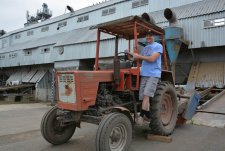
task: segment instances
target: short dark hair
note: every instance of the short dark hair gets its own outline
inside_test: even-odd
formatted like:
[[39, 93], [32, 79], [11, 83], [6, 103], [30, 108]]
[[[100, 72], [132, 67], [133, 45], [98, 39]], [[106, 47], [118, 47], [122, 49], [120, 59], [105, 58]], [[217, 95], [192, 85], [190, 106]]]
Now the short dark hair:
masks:
[[146, 34], [146, 36], [153, 36], [153, 33], [151, 31], [147, 31]]

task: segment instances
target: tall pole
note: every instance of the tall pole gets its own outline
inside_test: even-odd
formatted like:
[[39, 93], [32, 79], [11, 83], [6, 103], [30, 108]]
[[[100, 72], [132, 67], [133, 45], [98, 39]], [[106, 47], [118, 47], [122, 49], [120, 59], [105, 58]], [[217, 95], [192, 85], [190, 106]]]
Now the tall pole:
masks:
[[[134, 24], [134, 40], [135, 48], [134, 53], [139, 53], [138, 50], [138, 34], [137, 25], [137, 21], [135, 21]], [[136, 81], [136, 89], [139, 89], [140, 77], [139, 79], [140, 73], [139, 71], [138, 74], [136, 78], [137, 78]], [[140, 71], [140, 61], [138, 58], [137, 63], [137, 70]]]
[[164, 62], [165, 70], [168, 70], [168, 66], [167, 57], [166, 51], [165, 42], [164, 35], [160, 36], [162, 37], [162, 41], [163, 51]]
[[[137, 27], [137, 23], [135, 20], [134, 25], [134, 40], [135, 48], [134, 53], [139, 53], [138, 50], [138, 34]], [[140, 68], [140, 63], [138, 59], [137, 62], [137, 67]]]
[[99, 67], [99, 63], [98, 65], [99, 61], [99, 56], [100, 42], [100, 32], [99, 28], [97, 32], [97, 36], [96, 49], [96, 55], [95, 62], [95, 66], [94, 70], [97, 71]]
[[118, 85], [120, 81], [120, 61], [118, 55], [118, 43], [119, 39], [118, 36], [116, 36], [115, 41], [115, 49], [114, 64], [114, 80], [116, 85]]

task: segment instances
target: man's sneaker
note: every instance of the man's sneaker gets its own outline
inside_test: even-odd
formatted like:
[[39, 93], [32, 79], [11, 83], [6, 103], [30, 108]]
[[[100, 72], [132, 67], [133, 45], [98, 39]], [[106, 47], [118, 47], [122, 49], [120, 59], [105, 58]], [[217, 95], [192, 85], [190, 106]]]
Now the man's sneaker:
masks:
[[140, 126], [142, 126], [144, 123], [144, 118], [142, 116], [138, 116], [136, 119], [136, 124]]

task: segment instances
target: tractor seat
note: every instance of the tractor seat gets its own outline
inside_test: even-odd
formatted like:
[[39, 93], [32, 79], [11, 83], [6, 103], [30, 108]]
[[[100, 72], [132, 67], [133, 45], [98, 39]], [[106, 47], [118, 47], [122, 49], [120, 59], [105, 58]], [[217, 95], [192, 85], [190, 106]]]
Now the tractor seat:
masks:
[[[113, 63], [99, 63], [99, 69], [102, 70], [113, 69], [114, 65]], [[131, 68], [132, 66], [130, 62], [120, 62], [120, 69], [122, 69]]]

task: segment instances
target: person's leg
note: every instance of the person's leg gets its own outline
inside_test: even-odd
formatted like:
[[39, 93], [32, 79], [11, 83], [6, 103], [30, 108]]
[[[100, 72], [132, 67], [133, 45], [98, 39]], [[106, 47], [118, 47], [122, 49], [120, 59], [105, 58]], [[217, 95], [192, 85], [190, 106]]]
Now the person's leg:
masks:
[[149, 99], [150, 97], [146, 95], [144, 95], [144, 92], [148, 83], [150, 77], [144, 77], [141, 82], [140, 89], [141, 95], [140, 97], [140, 93], [139, 94], [140, 98], [138, 99], [142, 98], [142, 105], [141, 112], [140, 116], [143, 117], [144, 117], [144, 115], [148, 117], [149, 118], [148, 114], [149, 112], [149, 106], [150, 108]]
[[149, 111], [149, 96], [144, 95], [144, 98], [142, 104], [142, 110]]
[[[147, 81], [148, 78], [146, 77], [141, 77], [140, 83], [139, 96], [139, 101], [143, 103], [142, 104], [143, 106], [144, 95], [144, 91]], [[141, 106], [141, 110], [140, 115], [141, 116], [137, 117], [136, 122], [138, 125], [143, 125], [144, 119], [143, 118], [145, 114], [145, 112], [142, 108]]]
[[146, 105], [142, 105], [147, 101], [144, 101], [144, 91], [146, 84], [148, 80], [148, 77], [141, 77], [140, 83], [139, 96], [139, 101], [142, 102], [141, 111], [140, 116], [143, 117], [144, 117], [145, 113], [143, 106], [144, 106]]
[[143, 100], [142, 107], [142, 118], [144, 115], [148, 118], [150, 118], [149, 112], [150, 110], [150, 97], [145, 95]]
[[139, 101], [143, 101], [144, 97], [144, 91], [147, 81], [147, 77], [141, 77], [140, 83], [139, 96]]
[[147, 118], [150, 118], [150, 98], [154, 97], [154, 94], [156, 90], [159, 79], [158, 78], [150, 77], [149, 77], [144, 90], [144, 97], [142, 107], [144, 114]]

